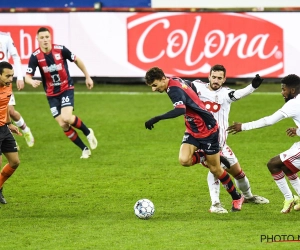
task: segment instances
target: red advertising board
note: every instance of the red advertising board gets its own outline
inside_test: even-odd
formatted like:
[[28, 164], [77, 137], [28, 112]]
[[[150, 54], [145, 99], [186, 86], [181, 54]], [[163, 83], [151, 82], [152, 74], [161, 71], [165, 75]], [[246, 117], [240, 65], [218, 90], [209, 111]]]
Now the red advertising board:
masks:
[[283, 30], [278, 26], [266, 20], [251, 16], [245, 13], [138, 13], [127, 18], [127, 31], [128, 61], [135, 66], [141, 69], [146, 70], [154, 66], [162, 67], [167, 74], [180, 76], [199, 77], [207, 76], [211, 66], [215, 64], [223, 64], [230, 67], [230, 75], [235, 77], [239, 76], [241, 77], [253, 73], [263, 71], [265, 77], [277, 77], [284, 72], [284, 49]]

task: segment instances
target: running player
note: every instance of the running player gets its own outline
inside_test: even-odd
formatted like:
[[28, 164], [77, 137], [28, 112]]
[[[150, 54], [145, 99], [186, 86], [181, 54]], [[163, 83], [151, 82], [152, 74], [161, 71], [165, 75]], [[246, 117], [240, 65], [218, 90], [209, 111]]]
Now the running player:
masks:
[[[283, 208], [280, 213], [289, 213], [294, 206], [294, 210], [300, 210], [300, 181], [296, 173], [300, 170], [300, 141], [295, 143], [287, 150], [269, 160], [267, 166], [275, 182], [285, 198]], [[260, 128], [272, 125], [286, 118], [292, 118], [296, 125], [296, 127], [287, 129], [286, 132], [288, 136], [300, 136], [300, 94], [300, 77], [294, 74], [291, 74], [284, 77], [281, 81], [281, 93], [284, 98], [286, 103], [281, 108], [271, 115], [252, 122], [244, 123], [239, 123], [235, 122], [234, 125], [228, 127], [229, 133], [235, 134], [242, 131]], [[293, 196], [292, 192], [289, 187], [285, 177], [286, 175], [298, 196]]]
[[160, 68], [155, 67], [148, 70], [145, 77], [146, 84], [152, 88], [152, 91], [157, 91], [161, 93], [166, 92], [171, 100], [173, 104], [174, 109], [162, 115], [156, 116], [145, 122], [145, 127], [150, 130], [155, 127], [153, 125], [161, 120], [173, 118], [184, 115], [185, 119], [186, 129], [180, 149], [179, 156], [179, 161], [182, 166], [190, 166], [200, 162], [201, 160], [201, 155], [195, 150], [202, 150], [205, 152], [206, 156], [207, 165], [210, 170], [222, 183], [232, 198], [232, 211], [240, 211], [244, 200], [244, 197], [238, 193], [229, 175], [220, 165], [220, 149], [218, 140], [219, 134], [218, 125], [212, 114], [205, 109], [204, 103], [200, 100], [195, 92], [180, 78], [168, 78]]
[[[234, 177], [237, 186], [241, 191], [245, 198], [245, 202], [260, 204], [269, 203], [269, 200], [261, 196], [255, 195], [252, 194], [250, 184], [248, 179], [241, 167], [235, 154], [226, 142], [228, 134], [226, 130], [228, 127], [228, 122], [231, 104], [236, 101], [252, 93], [257, 88], [258, 88], [263, 80], [258, 75], [253, 79], [251, 84], [242, 89], [236, 90], [223, 86], [226, 80], [226, 70], [224, 66], [216, 64], [210, 70], [209, 78], [209, 83], [205, 83], [199, 80], [194, 81], [192, 82], [200, 99], [203, 101], [208, 111], [211, 111], [214, 117], [217, 121], [219, 125], [219, 139], [222, 155], [226, 157], [230, 164], [230, 168], [225, 170]], [[207, 178], [212, 204], [209, 211], [213, 213], [227, 213], [227, 210], [222, 205], [220, 201], [220, 184], [218, 179], [209, 171]]]
[[64, 132], [65, 135], [77, 146], [81, 149], [82, 153], [81, 158], [85, 159], [90, 157], [91, 153], [90, 149], [83, 143], [75, 129], [80, 129], [87, 138], [91, 149], [95, 149], [97, 146], [97, 140], [92, 129], [87, 127], [78, 116], [73, 115], [74, 101], [74, 85], [69, 73], [67, 61], [68, 60], [75, 63], [84, 74], [86, 78], [86, 85], [88, 89], [93, 89], [93, 80], [91, 79], [85, 66], [81, 59], [77, 57], [64, 46], [60, 45], [52, 44], [50, 31], [44, 27], [40, 27], [37, 33], [37, 39], [40, 47], [34, 51], [30, 57], [27, 72], [25, 79], [26, 83], [30, 84], [35, 88], [40, 85], [41, 81], [32, 79], [38, 66], [42, 79], [43, 86], [45, 91], [52, 115]]

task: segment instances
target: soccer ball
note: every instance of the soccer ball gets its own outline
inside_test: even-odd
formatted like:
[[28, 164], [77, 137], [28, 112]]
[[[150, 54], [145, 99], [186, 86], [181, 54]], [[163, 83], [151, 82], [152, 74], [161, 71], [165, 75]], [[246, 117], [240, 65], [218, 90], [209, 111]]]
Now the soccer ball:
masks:
[[149, 199], [145, 199], [145, 198], [137, 201], [134, 206], [134, 211], [136, 216], [141, 219], [148, 219], [152, 217], [155, 211], [155, 208], [153, 203]]

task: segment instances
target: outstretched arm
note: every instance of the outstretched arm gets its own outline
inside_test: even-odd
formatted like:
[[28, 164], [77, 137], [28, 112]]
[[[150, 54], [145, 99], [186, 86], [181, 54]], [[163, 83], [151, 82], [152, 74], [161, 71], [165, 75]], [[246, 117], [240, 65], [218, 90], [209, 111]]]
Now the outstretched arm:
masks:
[[236, 101], [252, 93], [260, 86], [264, 79], [263, 79], [257, 74], [255, 78], [252, 79], [252, 83], [247, 86], [244, 88], [230, 92], [229, 94], [229, 98], [233, 101]]
[[181, 115], [185, 114], [185, 108], [176, 108], [162, 115], [154, 117], [149, 120], [145, 122], [145, 127], [150, 130], [155, 127], [153, 125], [161, 120], [173, 118], [177, 117]]
[[88, 72], [82, 60], [78, 57], [76, 57], [75, 62], [75, 63], [81, 71], [82, 71], [86, 78], [86, 85], [88, 89], [92, 89], [93, 87], [93, 81], [88, 73]]
[[235, 134], [242, 131], [246, 130], [250, 130], [259, 128], [272, 125], [276, 123], [285, 118], [286, 118], [282, 112], [280, 111], [276, 111], [275, 113], [270, 116], [262, 118], [258, 120], [246, 123], [239, 123], [235, 122], [233, 125], [228, 127], [227, 131], [230, 133]]

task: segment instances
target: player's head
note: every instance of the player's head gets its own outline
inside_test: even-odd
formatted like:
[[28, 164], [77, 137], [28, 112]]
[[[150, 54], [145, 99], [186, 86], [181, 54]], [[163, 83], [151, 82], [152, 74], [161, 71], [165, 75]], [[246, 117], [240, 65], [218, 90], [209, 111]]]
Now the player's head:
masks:
[[146, 72], [145, 79], [147, 85], [151, 87], [152, 87], [152, 91], [157, 91], [161, 93], [165, 91], [167, 89], [168, 83], [169, 80], [166, 77], [164, 73], [161, 69], [157, 67], [153, 67]]
[[292, 74], [285, 76], [281, 81], [281, 89], [282, 89], [281, 93], [283, 96], [286, 102], [293, 98], [300, 93], [300, 77], [294, 74]]
[[222, 65], [217, 64], [211, 67], [210, 72], [208, 79], [209, 79], [209, 85], [212, 90], [218, 90], [223, 84], [226, 80], [226, 70], [224, 66]]
[[14, 72], [13, 68], [11, 64], [5, 61], [1, 61], [3, 62], [0, 62], [0, 86], [10, 86], [8, 85], [12, 84]]
[[45, 27], [41, 27], [37, 32], [37, 38], [39, 45], [43, 52], [48, 51], [50, 51], [52, 47], [51, 36], [49, 29]]

